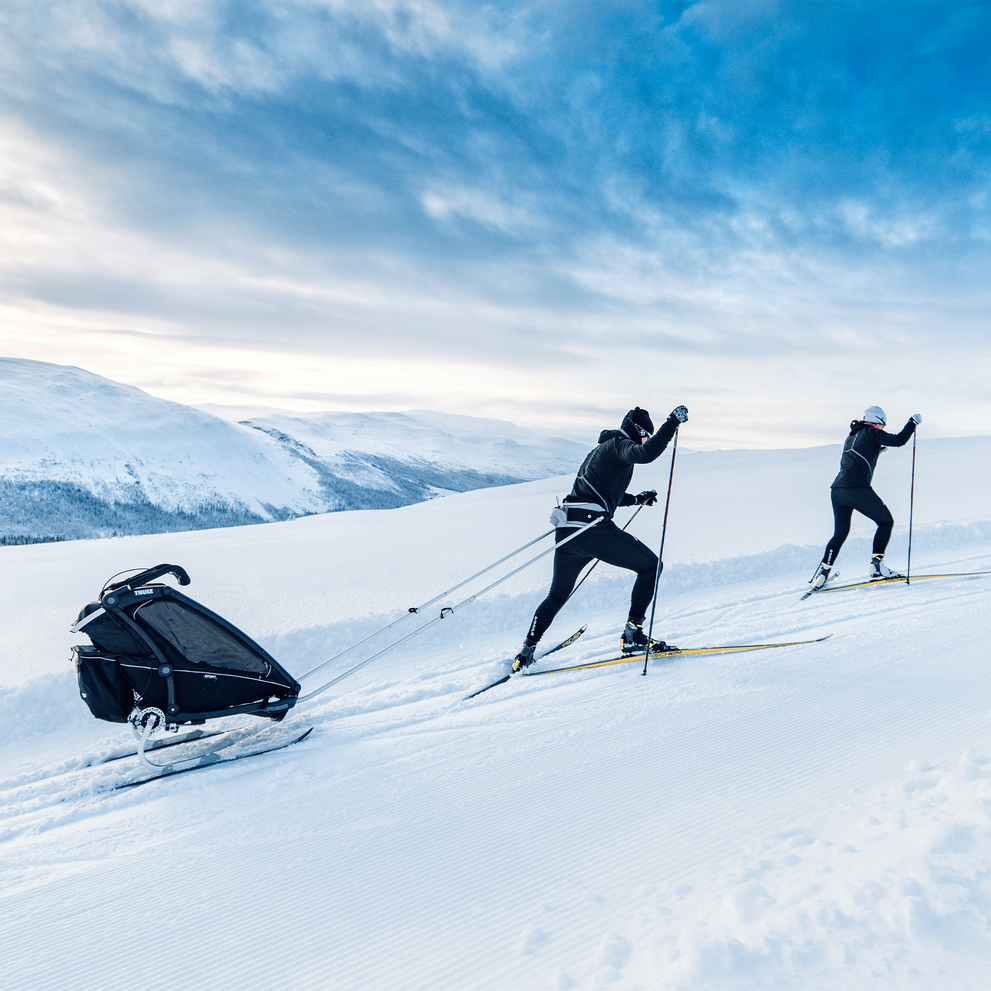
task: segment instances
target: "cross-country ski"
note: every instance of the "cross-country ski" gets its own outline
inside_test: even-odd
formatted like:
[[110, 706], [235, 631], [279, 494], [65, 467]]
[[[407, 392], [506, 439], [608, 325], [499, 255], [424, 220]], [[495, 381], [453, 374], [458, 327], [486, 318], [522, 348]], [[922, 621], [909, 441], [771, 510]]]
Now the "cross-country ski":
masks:
[[828, 585], [816, 591], [834, 591], [875, 586], [897, 584], [911, 584], [912, 582], [933, 579], [964, 578], [980, 577], [991, 574], [991, 570], [986, 571], [946, 573], [942, 574], [916, 574], [909, 577], [902, 575], [895, 577], [876, 579], [870, 579], [865, 581], [840, 585]]
[[793, 647], [823, 642], [831, 638], [832, 634], [828, 634], [822, 637], [810, 640], [793, 641], [777, 643], [769, 643], [689, 648], [669, 648], [664, 651], [647, 655], [632, 653], [601, 660], [594, 660], [574, 665], [551, 669], [529, 670], [522, 673], [526, 676], [558, 673], [603, 667], [632, 662], [653, 661], [665, 661], [681, 656], [715, 654], [723, 654], [779, 648]]
[[[583, 634], [587, 629], [587, 625], [583, 625], [580, 629], [553, 647], [541, 653], [537, 659], [541, 659], [575, 643]], [[466, 696], [466, 701], [509, 681], [514, 673], [511, 669], [507, 674], [482, 688]], [[511, 661], [506, 662], [511, 665]]]

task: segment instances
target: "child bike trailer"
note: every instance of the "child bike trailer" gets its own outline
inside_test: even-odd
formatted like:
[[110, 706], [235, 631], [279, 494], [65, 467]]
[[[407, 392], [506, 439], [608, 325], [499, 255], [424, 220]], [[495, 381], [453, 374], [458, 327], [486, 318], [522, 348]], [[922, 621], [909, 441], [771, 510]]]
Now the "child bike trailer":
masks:
[[183, 567], [163, 563], [126, 579], [105, 584], [98, 600], [85, 606], [71, 630], [85, 633], [93, 644], [73, 647], [80, 694], [95, 718], [118, 723], [131, 723], [142, 744], [155, 729], [166, 728], [175, 732], [180, 724], [201, 724], [208, 720], [240, 713], [281, 721], [297, 701], [301, 686], [267, 651], [226, 620], [175, 589], [154, 580], [170, 573], [182, 587], [191, 582]]

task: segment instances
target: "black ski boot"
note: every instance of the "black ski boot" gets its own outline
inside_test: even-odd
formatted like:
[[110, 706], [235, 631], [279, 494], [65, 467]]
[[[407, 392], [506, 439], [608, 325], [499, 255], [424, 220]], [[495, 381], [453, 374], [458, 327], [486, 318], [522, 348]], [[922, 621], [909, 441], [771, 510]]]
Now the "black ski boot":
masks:
[[535, 660], [534, 655], [536, 644], [530, 644], [525, 642], [520, 651], [514, 659], [512, 670], [514, 674], [533, 664]]
[[668, 651], [676, 651], [678, 648], [661, 641], [650, 639], [644, 632], [641, 625], [628, 620], [621, 639], [621, 650], [623, 654], [628, 654], [646, 652], [649, 643], [651, 655]]

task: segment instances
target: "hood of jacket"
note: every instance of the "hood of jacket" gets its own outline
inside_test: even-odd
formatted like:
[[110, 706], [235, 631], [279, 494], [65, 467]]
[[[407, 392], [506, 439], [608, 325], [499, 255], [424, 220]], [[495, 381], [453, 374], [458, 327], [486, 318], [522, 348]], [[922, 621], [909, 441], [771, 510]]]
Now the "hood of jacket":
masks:
[[858, 433], [858, 432], [867, 428], [872, 428], [880, 426], [881, 429], [885, 429], [880, 425], [876, 425], [863, 420], [853, 420], [850, 425], [850, 434]]
[[600, 432], [597, 443], [601, 444], [608, 440], [619, 438], [624, 438], [628, 440], [632, 439], [622, 429], [607, 429]]

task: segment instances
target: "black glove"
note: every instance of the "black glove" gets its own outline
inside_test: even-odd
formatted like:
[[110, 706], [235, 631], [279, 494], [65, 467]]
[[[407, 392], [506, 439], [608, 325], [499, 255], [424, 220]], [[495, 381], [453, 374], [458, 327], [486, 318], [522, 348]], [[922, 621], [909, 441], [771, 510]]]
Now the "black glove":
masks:
[[680, 424], [688, 421], [688, 411], [687, 407], [683, 405], [680, 405], [671, 412], [670, 416], [675, 418]]
[[657, 490], [646, 490], [635, 496], [635, 501], [638, 506], [652, 506], [657, 500]]

